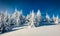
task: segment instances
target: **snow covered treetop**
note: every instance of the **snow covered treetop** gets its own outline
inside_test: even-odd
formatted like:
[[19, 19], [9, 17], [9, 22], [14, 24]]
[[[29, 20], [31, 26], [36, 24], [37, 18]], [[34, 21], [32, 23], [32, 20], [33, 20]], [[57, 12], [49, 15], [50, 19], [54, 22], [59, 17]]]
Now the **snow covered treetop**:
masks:
[[41, 16], [41, 11], [39, 9], [37, 12], [37, 16]]

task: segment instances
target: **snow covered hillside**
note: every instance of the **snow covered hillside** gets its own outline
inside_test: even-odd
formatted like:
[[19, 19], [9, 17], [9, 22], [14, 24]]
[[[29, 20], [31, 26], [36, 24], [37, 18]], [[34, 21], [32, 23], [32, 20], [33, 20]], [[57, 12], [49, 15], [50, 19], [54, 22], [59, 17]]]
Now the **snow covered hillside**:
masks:
[[[42, 34], [42, 33], [47, 33], [47, 34], [51, 32], [53, 32], [53, 29], [54, 31], [58, 29], [54, 27], [57, 27], [57, 26], [53, 26], [53, 27], [52, 26], [50, 27], [48, 26], [48, 27], [43, 27], [41, 28], [41, 27], [40, 28], [37, 28], [37, 27], [46, 25], [47, 26], [47, 25], [54, 25], [57, 24], [58, 25], [60, 24], [60, 20], [59, 20], [59, 17], [57, 16], [55, 17], [54, 15], [53, 18], [50, 18], [50, 16], [46, 13], [46, 16], [44, 20], [41, 13], [41, 11], [39, 10], [37, 11], [37, 13], [34, 12], [34, 10], [31, 11], [29, 14], [27, 14], [27, 16], [24, 16], [22, 12], [22, 10], [19, 11], [19, 10], [17, 10], [16, 8], [13, 14], [9, 14], [7, 10], [5, 11], [5, 13], [2, 12], [0, 12], [0, 32], [2, 34], [6, 32], [12, 31], [12, 28], [13, 30], [22, 29], [23, 28], [23, 30], [15, 31], [15, 32], [11, 32], [11, 34], [15, 35], [14, 34], [17, 34], [19, 35], [22, 34], [23, 35], [24, 34], [24, 35], [28, 36], [29, 35], [31, 34], [31, 36], [33, 35], [36, 34], [36, 36]], [[28, 29], [25, 29], [25, 28], [28, 28]], [[20, 33], [20, 34], [18, 34], [18, 33]], [[59, 26], [58, 26], [59, 29]], [[27, 26], [25, 27], [25, 26]], [[43, 31], [43, 30], [45, 30]], [[17, 32], [19, 32], [17, 33]], [[39, 33], [41, 33], [39, 34]], [[27, 35], [27, 34], [29, 34]], [[52, 29], [51, 28], [52, 28]], [[16, 32], [16, 33], [15, 32]], [[23, 33], [23, 34], [22, 34]], [[25, 33], [25, 34], [24, 33]], [[17, 35], [16, 36], [17, 36]]]
[[4, 33], [6, 34], [1, 34], [0, 36], [60, 36], [60, 25], [52, 25], [50, 26], [43, 26], [39, 27], [35, 28], [37, 27], [33, 28], [28, 28], [28, 27], [24, 29], [17, 30], [12, 32]]

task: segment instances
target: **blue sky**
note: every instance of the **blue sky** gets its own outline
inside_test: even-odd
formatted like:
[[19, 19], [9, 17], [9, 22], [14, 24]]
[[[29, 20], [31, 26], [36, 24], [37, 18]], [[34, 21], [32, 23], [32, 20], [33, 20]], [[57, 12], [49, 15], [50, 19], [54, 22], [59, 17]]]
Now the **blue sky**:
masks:
[[8, 10], [8, 11], [11, 15], [16, 7], [19, 11], [20, 10], [22, 9], [23, 10], [23, 14], [26, 15], [30, 13], [30, 11], [34, 10], [35, 12], [36, 13], [39, 8], [41, 12], [42, 13], [46, 13], [46, 12], [50, 15], [54, 14], [53, 13], [57, 15], [57, 14], [60, 15], [60, 1], [58, 0], [0, 0], [0, 11], [3, 11]]

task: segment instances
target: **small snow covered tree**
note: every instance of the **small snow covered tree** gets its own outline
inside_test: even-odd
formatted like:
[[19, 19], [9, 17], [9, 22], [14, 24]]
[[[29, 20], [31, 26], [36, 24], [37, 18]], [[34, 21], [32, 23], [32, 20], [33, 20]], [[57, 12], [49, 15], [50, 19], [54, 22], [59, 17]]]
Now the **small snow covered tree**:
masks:
[[6, 28], [4, 20], [4, 15], [1, 11], [0, 16], [0, 32], [4, 33], [6, 30]]
[[39, 25], [41, 21], [41, 14], [40, 10], [37, 11], [36, 20], [36, 26], [40, 26]]
[[4, 14], [4, 23], [6, 27], [6, 29], [5, 27], [6, 31], [9, 31], [10, 29], [10, 15], [7, 11], [7, 9]]
[[15, 10], [15, 11], [13, 15], [12, 14], [13, 23], [17, 26], [21, 26], [23, 24], [24, 20], [25, 17], [23, 16], [22, 11], [23, 10], [19, 11], [16, 9]]
[[31, 27], [35, 27], [39, 26], [39, 25], [41, 21], [41, 15], [40, 10], [38, 10], [36, 15], [34, 12], [34, 10], [32, 10], [32, 12], [26, 16], [27, 21], [26, 21], [29, 26]]
[[27, 17], [27, 23], [29, 27], [29, 28], [34, 27], [35, 27], [36, 22], [36, 18], [34, 17], [36, 17], [33, 9], [32, 12], [28, 15], [27, 15], [26, 19]]
[[31, 27], [34, 27], [35, 20], [35, 16], [34, 11], [32, 11], [30, 20], [31, 22]]
[[20, 13], [16, 8], [15, 11], [11, 18], [12, 18], [12, 23], [16, 26], [18, 26], [20, 24], [18, 23], [19, 19]]
[[3, 34], [6, 30], [7, 31], [11, 30], [11, 26], [10, 23], [11, 25], [10, 20], [10, 16], [8, 12], [7, 11], [6, 9], [5, 13], [2, 13], [1, 11], [0, 16], [0, 30]]
[[54, 22], [57, 24], [59, 23], [59, 19], [58, 15], [57, 15]]
[[29, 26], [30, 24], [31, 13], [29, 14], [27, 14], [26, 19], [26, 20], [25, 24]]
[[48, 14], [46, 12], [46, 21], [48, 21], [49, 23], [50, 19], [50, 18]]
[[52, 20], [55, 21], [55, 17], [53, 13], [53, 17]]

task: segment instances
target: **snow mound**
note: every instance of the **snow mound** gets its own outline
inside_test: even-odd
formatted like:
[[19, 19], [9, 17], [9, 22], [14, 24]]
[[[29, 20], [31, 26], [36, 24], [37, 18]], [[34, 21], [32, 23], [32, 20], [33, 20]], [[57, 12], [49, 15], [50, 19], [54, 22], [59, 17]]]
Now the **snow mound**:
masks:
[[54, 25], [50, 26], [43, 26], [36, 28], [26, 28], [19, 30], [15, 30], [17, 31], [10, 32], [0, 35], [1, 36], [60, 36], [60, 25]]

